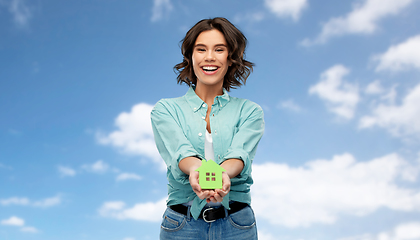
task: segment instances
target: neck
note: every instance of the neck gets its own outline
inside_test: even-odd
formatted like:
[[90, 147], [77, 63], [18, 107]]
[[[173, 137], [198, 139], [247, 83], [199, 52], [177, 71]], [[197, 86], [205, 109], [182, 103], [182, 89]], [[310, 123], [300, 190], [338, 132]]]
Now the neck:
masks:
[[212, 106], [214, 99], [216, 96], [223, 95], [223, 85], [221, 84], [217, 86], [213, 85], [209, 85], [201, 84], [201, 83], [197, 81], [195, 92], [208, 106]]

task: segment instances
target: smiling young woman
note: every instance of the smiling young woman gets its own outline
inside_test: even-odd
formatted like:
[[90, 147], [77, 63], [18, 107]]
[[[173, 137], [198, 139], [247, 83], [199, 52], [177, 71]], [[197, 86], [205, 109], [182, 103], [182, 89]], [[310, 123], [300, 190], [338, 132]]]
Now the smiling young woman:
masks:
[[[164, 214], [160, 235], [160, 239], [258, 239], [254, 213], [250, 205], [251, 201], [250, 188], [253, 182], [251, 174], [252, 164], [256, 149], [264, 131], [263, 111], [259, 105], [248, 100], [229, 96], [228, 91], [244, 84], [252, 70], [254, 64], [244, 59], [247, 40], [243, 34], [225, 18], [203, 19], [189, 30], [182, 42], [183, 61], [174, 67], [178, 74], [178, 83], [187, 83], [190, 87], [186, 95], [178, 98], [160, 100], [152, 111], [151, 116], [156, 145], [167, 166], [168, 190], [167, 209]], [[200, 174], [195, 170], [200, 167], [202, 159], [213, 160], [226, 170], [222, 175], [222, 189], [201, 189], [198, 179]]]

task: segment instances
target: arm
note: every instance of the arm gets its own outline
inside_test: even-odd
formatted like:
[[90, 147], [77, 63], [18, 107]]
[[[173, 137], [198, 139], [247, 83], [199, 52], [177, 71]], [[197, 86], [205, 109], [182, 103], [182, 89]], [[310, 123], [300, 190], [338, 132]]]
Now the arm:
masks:
[[229, 178], [233, 178], [237, 176], [237, 175], [241, 173], [244, 167], [244, 162], [240, 159], [227, 159], [229, 160], [225, 160], [221, 165], [226, 171], [226, 172], [229, 177]]
[[155, 142], [161, 156], [167, 166], [168, 170], [172, 175], [175, 180], [181, 184], [185, 185], [189, 184], [187, 174], [180, 169], [178, 165], [183, 158], [188, 158], [190, 157], [199, 160], [200, 154], [199, 154], [185, 135], [176, 117], [176, 113], [166, 101], [160, 100], [155, 106], [151, 113], [151, 119]]
[[[241, 116], [241, 120], [239, 124], [238, 129], [233, 138], [231, 144], [228, 149], [222, 161], [222, 165], [226, 162], [228, 162], [234, 159], [242, 161], [242, 170], [238, 173], [234, 171], [232, 175], [228, 175], [232, 178], [235, 177], [243, 180], [248, 178], [251, 171], [251, 165], [256, 152], [257, 147], [260, 140], [264, 132], [264, 115], [262, 110], [260, 106], [254, 104], [247, 107]], [[235, 169], [238, 170], [237, 166]]]
[[226, 171], [223, 176], [223, 189], [216, 189], [216, 193], [214, 199], [210, 199], [214, 202], [216, 201], [221, 202], [225, 196], [229, 193], [231, 185], [231, 179], [235, 179], [232, 181], [243, 181], [247, 179], [251, 171], [251, 166], [256, 150], [258, 144], [264, 132], [264, 120], [262, 108], [255, 104], [244, 113], [243, 119], [240, 123], [239, 128], [234, 137], [231, 144], [224, 157], [225, 160], [220, 164]]

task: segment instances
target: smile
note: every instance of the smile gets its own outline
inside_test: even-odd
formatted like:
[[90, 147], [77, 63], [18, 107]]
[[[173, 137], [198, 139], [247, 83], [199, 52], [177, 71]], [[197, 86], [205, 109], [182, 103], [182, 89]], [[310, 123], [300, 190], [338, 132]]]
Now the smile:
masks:
[[214, 66], [204, 66], [201, 68], [203, 72], [204, 73], [208, 75], [211, 75], [216, 73], [219, 68], [220, 67]]

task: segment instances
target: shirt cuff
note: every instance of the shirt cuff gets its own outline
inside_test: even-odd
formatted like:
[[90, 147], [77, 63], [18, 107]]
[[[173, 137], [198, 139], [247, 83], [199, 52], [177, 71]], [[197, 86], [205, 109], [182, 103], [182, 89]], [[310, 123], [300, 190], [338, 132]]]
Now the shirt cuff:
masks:
[[229, 159], [240, 159], [243, 161], [244, 165], [244, 167], [240, 174], [240, 175], [245, 176], [243, 175], [248, 175], [251, 163], [249, 161], [249, 155], [245, 150], [241, 149], [232, 149], [234, 150], [230, 150], [227, 154], [226, 153], [221, 163], [220, 164]]

